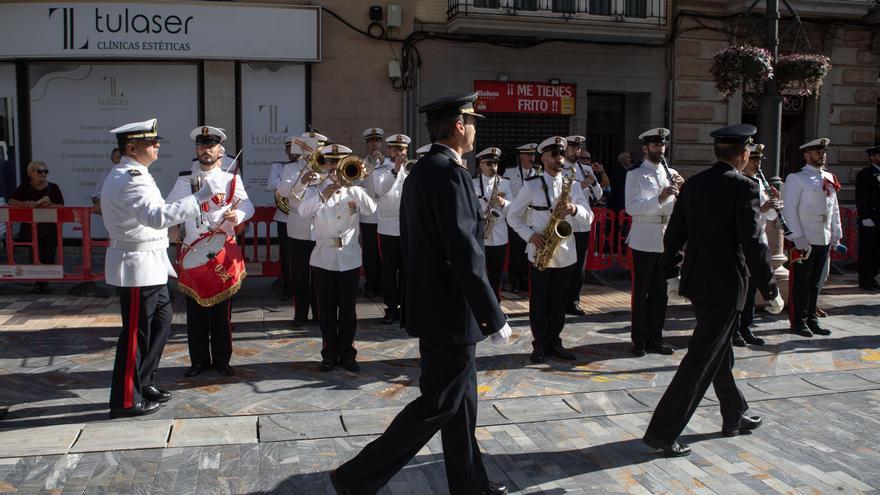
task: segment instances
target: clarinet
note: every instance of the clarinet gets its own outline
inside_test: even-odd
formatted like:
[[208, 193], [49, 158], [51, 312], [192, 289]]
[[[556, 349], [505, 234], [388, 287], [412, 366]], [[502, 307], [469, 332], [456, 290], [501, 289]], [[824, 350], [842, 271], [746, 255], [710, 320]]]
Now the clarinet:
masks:
[[665, 158], [661, 156], [661, 164], [664, 170], [670, 185], [675, 185], [672, 174], [671, 173]]
[[[784, 236], [788, 236], [792, 234], [792, 232], [786, 223], [784, 219], [782, 210], [779, 206], [774, 206], [774, 210], [776, 211], [779, 224], [783, 231]], [[763, 186], [768, 192], [772, 189], [770, 185], [766, 179], [760, 166], [757, 169], [757, 176], [761, 182]]]

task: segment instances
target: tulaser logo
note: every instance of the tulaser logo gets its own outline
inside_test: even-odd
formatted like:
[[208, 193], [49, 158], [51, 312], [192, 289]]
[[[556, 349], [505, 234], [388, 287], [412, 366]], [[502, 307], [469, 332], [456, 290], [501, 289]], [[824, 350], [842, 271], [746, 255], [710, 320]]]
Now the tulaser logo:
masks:
[[60, 18], [63, 26], [63, 50], [81, 50], [88, 49], [89, 45], [88, 37], [77, 49], [76, 45], [77, 43], [75, 33], [75, 12], [74, 8], [57, 8], [53, 7], [48, 9], [50, 19], [54, 17]]
[[278, 105], [260, 105], [258, 112], [263, 113], [264, 108], [267, 112], [268, 116], [268, 121], [269, 133], [287, 133], [288, 131], [287, 125], [283, 130], [279, 130], [278, 117]]
[[255, 145], [283, 145], [284, 138], [288, 131], [288, 125], [280, 129], [278, 114], [279, 110], [278, 105], [258, 105], [258, 113], [265, 114], [268, 127], [267, 132], [260, 134], [255, 133], [251, 135], [251, 143]]
[[102, 76], [102, 82], [106, 84], [107, 91], [104, 96], [99, 96], [97, 100], [98, 108], [101, 110], [124, 110], [128, 108], [128, 101], [124, 92], [117, 81], [117, 76]]
[[124, 92], [120, 90], [117, 84], [117, 76], [104, 76], [103, 81], [107, 82], [109, 86], [109, 91], [110, 97], [120, 97], [124, 96]]

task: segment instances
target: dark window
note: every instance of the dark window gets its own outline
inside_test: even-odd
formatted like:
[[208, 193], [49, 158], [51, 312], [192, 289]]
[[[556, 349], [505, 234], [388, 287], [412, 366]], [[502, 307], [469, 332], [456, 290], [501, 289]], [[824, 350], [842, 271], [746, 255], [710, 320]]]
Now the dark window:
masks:
[[625, 9], [624, 14], [626, 17], [643, 18], [647, 18], [647, 0], [625, 0]]
[[570, 116], [561, 115], [528, 114], [514, 113], [489, 113], [486, 119], [480, 119], [477, 123], [477, 132], [475, 146], [475, 153], [492, 146], [502, 148], [501, 165], [501, 169], [517, 164], [517, 147], [530, 142], [539, 143], [549, 137], [557, 135], [565, 137], [570, 134]]
[[594, 161], [601, 163], [606, 166], [615, 162], [617, 153], [623, 150], [625, 129], [625, 96], [621, 94], [589, 94], [587, 106], [587, 142], [586, 147], [590, 152]]
[[576, 12], [576, 0], [552, 0], [552, 12], [568, 13], [572, 13]]
[[529, 10], [534, 11], [538, 8], [537, 4], [537, 0], [514, 0], [513, 5], [514, 9], [521, 10]]
[[498, 8], [500, 5], [500, 0], [474, 0], [474, 7], [481, 8]]
[[589, 13], [596, 15], [611, 15], [611, 0], [589, 0]]

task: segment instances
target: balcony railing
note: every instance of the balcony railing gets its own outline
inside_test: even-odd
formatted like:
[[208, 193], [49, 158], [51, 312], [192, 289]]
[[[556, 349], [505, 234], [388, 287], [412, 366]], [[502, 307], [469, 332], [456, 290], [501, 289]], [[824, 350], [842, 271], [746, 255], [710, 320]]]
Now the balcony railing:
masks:
[[521, 16], [525, 18], [538, 18], [550, 20], [575, 21], [599, 21], [635, 23], [665, 26], [667, 21], [667, 0], [448, 0], [447, 20], [462, 16]]

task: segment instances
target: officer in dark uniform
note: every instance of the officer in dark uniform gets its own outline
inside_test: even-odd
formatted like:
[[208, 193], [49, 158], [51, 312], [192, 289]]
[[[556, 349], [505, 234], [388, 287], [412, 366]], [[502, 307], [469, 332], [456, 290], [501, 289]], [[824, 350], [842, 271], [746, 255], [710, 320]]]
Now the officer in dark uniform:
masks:
[[645, 443], [671, 457], [689, 455], [690, 448], [675, 441], [692, 416], [709, 385], [713, 384], [720, 404], [723, 421], [722, 434], [733, 437], [742, 431], [757, 428], [761, 423], [760, 417], [745, 416], [748, 405], [737, 387], [732, 373], [733, 355], [731, 340], [744, 305], [749, 274], [764, 297], [771, 302], [768, 311], [779, 313], [782, 308], [782, 301], [774, 279], [767, 246], [760, 241], [757, 185], [740, 173], [748, 161], [750, 144], [757, 128], [746, 123], [713, 131], [717, 164], [689, 178], [683, 185], [664, 236], [664, 251], [660, 266], [668, 280], [674, 278], [679, 251], [687, 244], [681, 271], [680, 294], [691, 300], [696, 316], [696, 326], [678, 370], [656, 409], [643, 439]]
[[427, 115], [427, 125], [433, 145], [430, 151], [414, 165], [404, 185], [401, 202], [401, 246], [407, 269], [404, 286], [405, 328], [409, 334], [420, 339], [421, 366], [420, 387], [422, 395], [404, 408], [392, 422], [384, 434], [369, 444], [354, 458], [330, 474], [334, 489], [341, 494], [373, 494], [380, 490], [439, 430], [442, 435], [448, 486], [451, 494], [506, 494], [506, 487], [488, 480], [474, 433], [477, 413], [475, 344], [491, 334], [493, 341], [507, 342], [510, 331], [486, 274], [481, 213], [470, 176], [460, 154], [472, 151], [475, 129], [474, 95], [442, 98], [419, 109]]
[[866, 150], [871, 164], [859, 171], [856, 177], [855, 191], [859, 225], [859, 251], [858, 255], [859, 271], [859, 287], [866, 290], [875, 290], [880, 289], [880, 284], [876, 278], [880, 270], [880, 224], [880, 144]]

